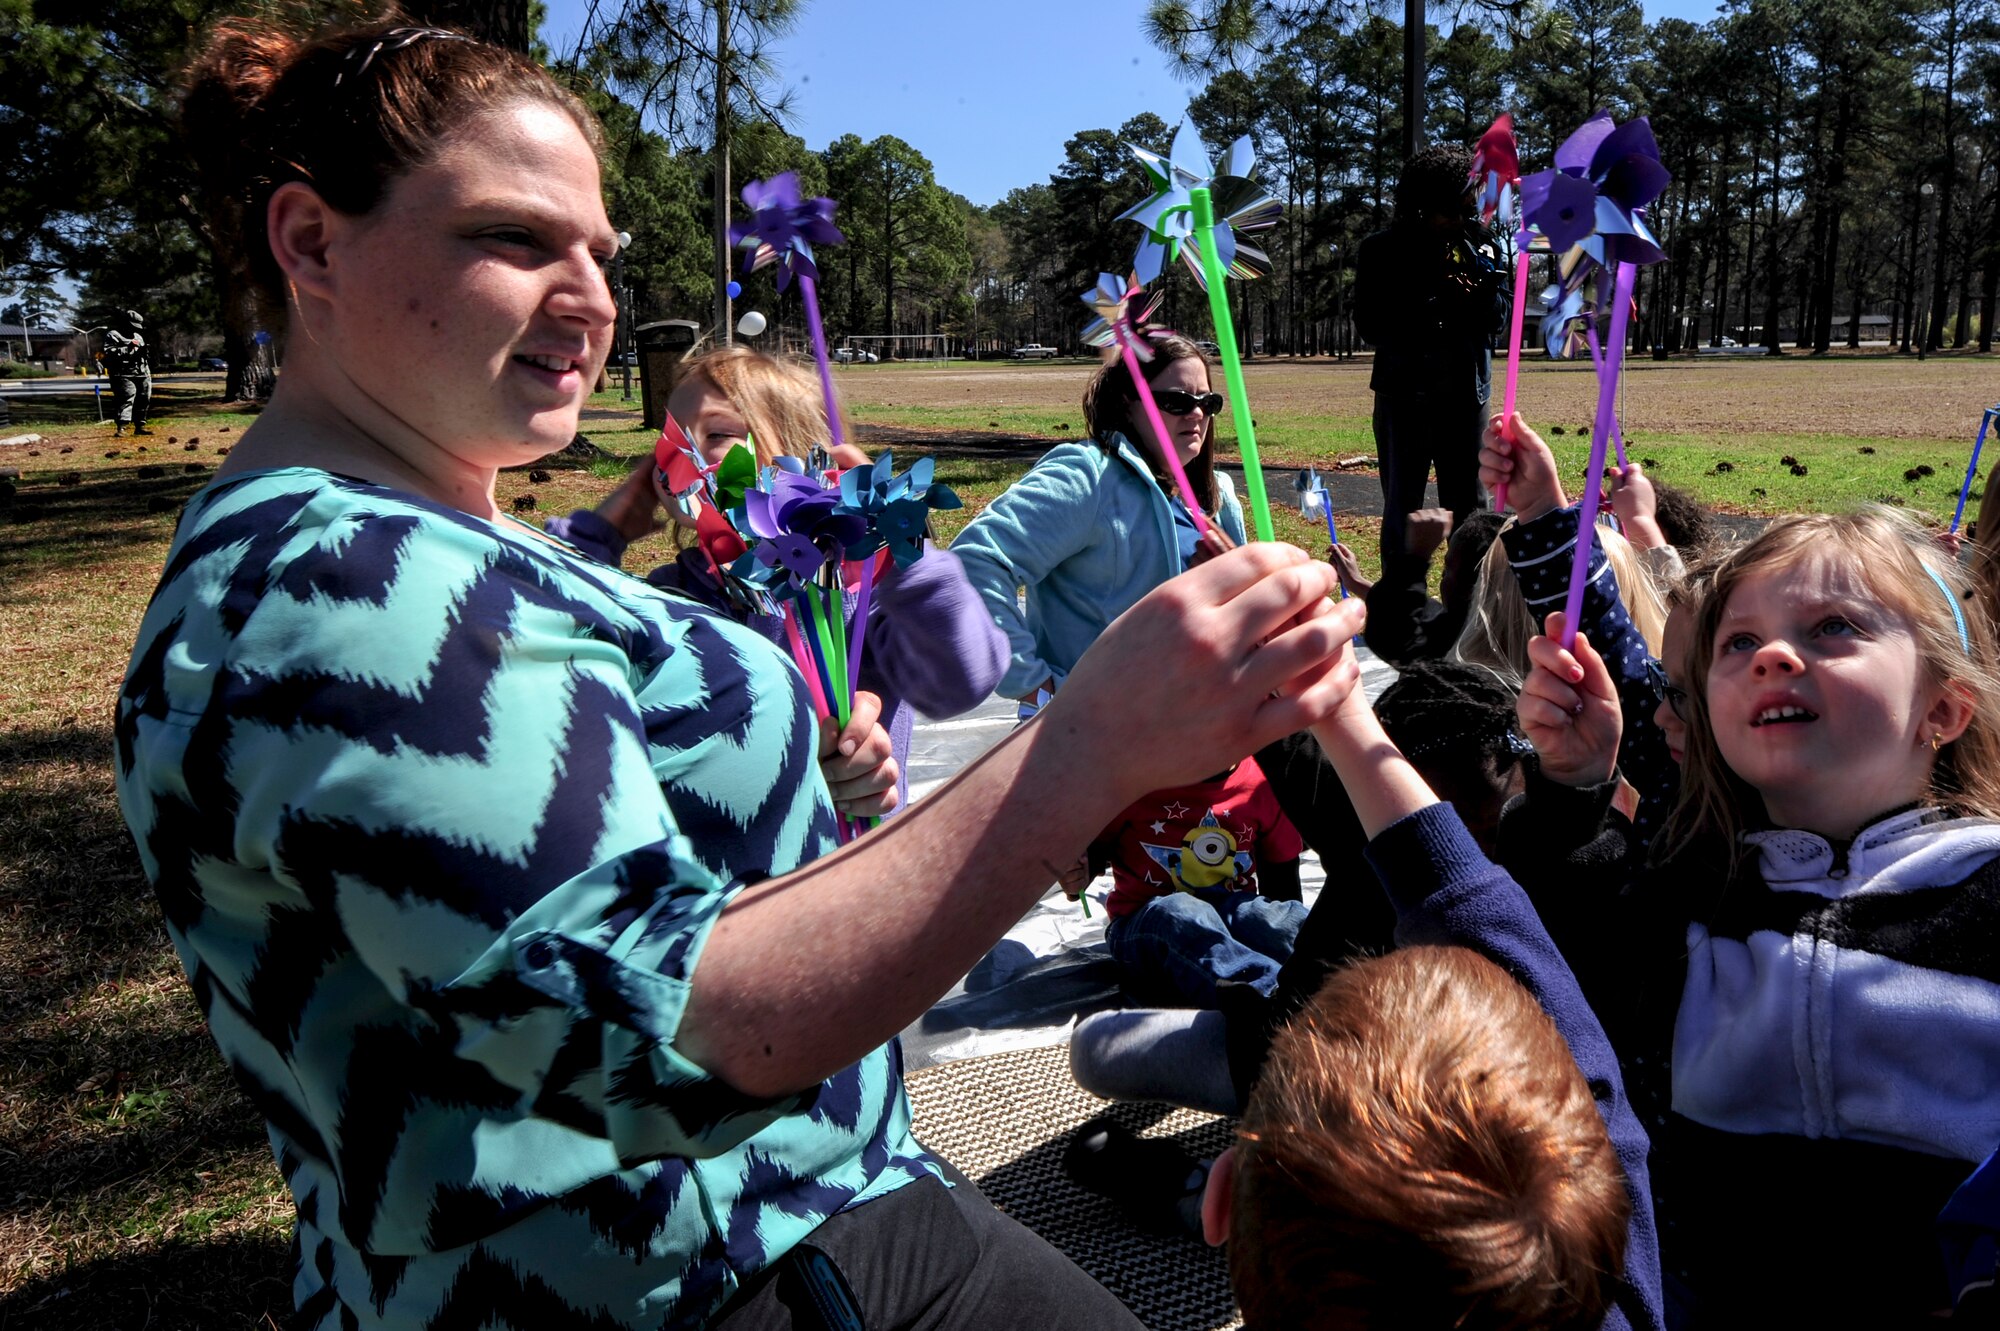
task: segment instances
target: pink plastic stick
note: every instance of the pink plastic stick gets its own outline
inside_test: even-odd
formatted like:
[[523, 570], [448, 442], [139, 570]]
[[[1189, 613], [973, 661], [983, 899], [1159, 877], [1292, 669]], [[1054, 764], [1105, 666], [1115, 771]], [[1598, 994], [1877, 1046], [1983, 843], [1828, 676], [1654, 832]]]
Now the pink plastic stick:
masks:
[[1200, 536], [1207, 536], [1209, 524], [1183, 467], [1137, 357], [1126, 334], [1121, 331], [1118, 339], [1122, 358], [1134, 382], [1141, 403], [1186, 507]]
[[[796, 617], [797, 601], [787, 603], [781, 616], [795, 664], [805, 679], [817, 716], [823, 719], [832, 714], [820, 681], [817, 667], [807, 650]], [[838, 839], [844, 846], [858, 834], [858, 829], [852, 826], [852, 820], [843, 816], [836, 819]]]
[[801, 288], [824, 399], [825, 409], [833, 445], [837, 448], [845, 444], [844, 434], [830, 367], [830, 363], [814, 278], [802, 272], [798, 278]]
[[1616, 405], [1616, 390], [1629, 323], [1630, 299], [1636, 274], [1636, 264], [1620, 262], [1616, 274], [1609, 344], [1605, 360], [1599, 374], [1599, 397], [1583, 498], [1579, 516], [1571, 581], [1565, 606], [1565, 621], [1561, 645], [1567, 650], [1574, 646], [1589, 569], [1591, 551], [1595, 543], [1595, 524], [1599, 509], [1608, 442]]
[[[1517, 253], [1502, 411], [1503, 428], [1510, 442], [1513, 438], [1511, 420], [1515, 411], [1528, 277], [1529, 253], [1524, 232], [1518, 232], [1516, 239]], [[1494, 493], [1494, 512], [1505, 512], [1507, 508], [1507, 484], [1503, 481], [1496, 485]], [[1514, 186], [1518, 198], [1519, 183], [1517, 179]]]
[[788, 602], [782, 616], [790, 648], [797, 666], [805, 679], [818, 716], [824, 718], [832, 714], [820, 683], [818, 670], [806, 648], [796, 617], [796, 602]]

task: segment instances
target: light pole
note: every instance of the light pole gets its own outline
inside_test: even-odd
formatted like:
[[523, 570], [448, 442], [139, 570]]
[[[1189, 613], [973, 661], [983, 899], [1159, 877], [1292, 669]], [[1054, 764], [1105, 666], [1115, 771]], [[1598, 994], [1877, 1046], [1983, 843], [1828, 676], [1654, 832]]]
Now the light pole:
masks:
[[[632, 240], [630, 233], [622, 231], [618, 235], [618, 250], [613, 261], [613, 283], [615, 287], [619, 322], [614, 331], [614, 342], [620, 350], [622, 385], [622, 401], [632, 401], [631, 381], [632, 377], [632, 350], [628, 344], [632, 327], [629, 306], [629, 288], [626, 284], [624, 266], [625, 252]], [[623, 329], [623, 335], [619, 335], [619, 329]]]
[[1930, 280], [1935, 233], [1931, 217], [1935, 188], [1933, 182], [1925, 181], [1920, 187], [1921, 204], [1920, 211], [1923, 245], [1923, 256], [1912, 286], [1921, 292], [1918, 322], [1917, 358], [1924, 361], [1927, 357], [1932, 311], [1932, 292]]
[[1342, 270], [1340, 260], [1340, 246], [1336, 243], [1330, 243], [1327, 248], [1334, 261], [1333, 282], [1333, 310], [1332, 348], [1336, 361], [1343, 359], [1342, 292]]

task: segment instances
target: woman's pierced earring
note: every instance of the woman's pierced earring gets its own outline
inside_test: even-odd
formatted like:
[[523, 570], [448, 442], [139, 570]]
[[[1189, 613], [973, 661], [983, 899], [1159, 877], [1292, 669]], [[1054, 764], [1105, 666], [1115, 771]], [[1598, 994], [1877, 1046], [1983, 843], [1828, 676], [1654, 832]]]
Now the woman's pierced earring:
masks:
[[1941, 749], [1942, 739], [1941, 732], [1934, 732], [1930, 742], [1930, 746], [1935, 754]]

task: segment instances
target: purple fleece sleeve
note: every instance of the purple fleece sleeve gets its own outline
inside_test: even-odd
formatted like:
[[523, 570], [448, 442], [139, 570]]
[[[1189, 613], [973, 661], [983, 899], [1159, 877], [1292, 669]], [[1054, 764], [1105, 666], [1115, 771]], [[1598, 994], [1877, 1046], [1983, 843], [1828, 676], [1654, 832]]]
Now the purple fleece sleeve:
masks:
[[1398, 913], [1397, 944], [1458, 945], [1478, 951], [1508, 971], [1531, 992], [1556, 1025], [1592, 1091], [1623, 1169], [1632, 1207], [1623, 1287], [1603, 1325], [1656, 1331], [1664, 1325], [1661, 1271], [1647, 1160], [1649, 1140], [1630, 1104], [1613, 1047], [1523, 890], [1483, 855], [1450, 806], [1438, 802], [1393, 824], [1371, 842], [1366, 853]]
[[627, 541], [617, 528], [594, 511], [578, 509], [566, 517], [552, 517], [543, 524], [546, 532], [568, 543], [587, 557], [613, 567], [619, 567], [628, 545]]
[[928, 717], [943, 719], [968, 711], [990, 695], [1008, 666], [1010, 645], [968, 579], [957, 556], [932, 546], [912, 565], [880, 575], [873, 592], [861, 673], [861, 686], [886, 697], [902, 697]]

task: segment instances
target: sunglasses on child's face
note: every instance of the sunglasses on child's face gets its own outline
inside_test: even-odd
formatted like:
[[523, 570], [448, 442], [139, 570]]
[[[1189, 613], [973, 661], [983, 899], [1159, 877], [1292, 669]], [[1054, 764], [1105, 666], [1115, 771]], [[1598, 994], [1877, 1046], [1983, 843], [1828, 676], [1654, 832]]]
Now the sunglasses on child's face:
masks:
[[1156, 394], [1156, 402], [1163, 413], [1176, 416], [1187, 416], [1198, 406], [1211, 418], [1218, 414], [1225, 404], [1223, 395], [1213, 392], [1198, 395], [1184, 390], [1162, 390]]
[[1686, 708], [1688, 695], [1685, 690], [1670, 684], [1662, 662], [1655, 658], [1649, 658], [1646, 663], [1646, 671], [1649, 682], [1657, 696], [1667, 703], [1674, 716], [1684, 723], [1687, 721]]

